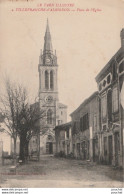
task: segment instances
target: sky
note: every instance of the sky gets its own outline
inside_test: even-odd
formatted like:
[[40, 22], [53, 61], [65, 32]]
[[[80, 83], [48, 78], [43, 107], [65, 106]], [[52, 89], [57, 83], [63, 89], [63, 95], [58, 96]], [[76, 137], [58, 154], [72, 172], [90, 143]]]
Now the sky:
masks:
[[[38, 67], [40, 51], [43, 48], [47, 17], [49, 20], [50, 30], [52, 38], [52, 43], [53, 47], [56, 51], [58, 60], [58, 77], [59, 99], [60, 101], [68, 106], [68, 120], [70, 120], [69, 115], [87, 98], [95, 91], [97, 90], [97, 85], [95, 79], [96, 76], [121, 46], [120, 35], [121, 28], [124, 28], [124, 0], [54, 0], [30, 0], [27, 2], [24, 0], [0, 0], [0, 78], [0, 82], [2, 85], [3, 77], [6, 73], [14, 81], [23, 83], [28, 88], [32, 101], [38, 94], [39, 81], [38, 72]], [[74, 4], [74, 5], [71, 9], [76, 10], [71, 12], [63, 11], [50, 12], [48, 11], [16, 11], [16, 8], [46, 8], [45, 4], [54, 4], [54, 9], [57, 4], [61, 9], [63, 4]], [[77, 11], [77, 9], [89, 9], [90, 11]], [[90, 10], [93, 8], [101, 10], [96, 12]]]

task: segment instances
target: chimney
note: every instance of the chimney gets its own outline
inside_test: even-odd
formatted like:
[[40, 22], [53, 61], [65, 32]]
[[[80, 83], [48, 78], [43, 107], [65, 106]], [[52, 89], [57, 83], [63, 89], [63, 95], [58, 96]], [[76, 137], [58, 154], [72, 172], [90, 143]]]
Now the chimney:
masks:
[[121, 31], [120, 35], [121, 39], [121, 48], [124, 49], [124, 27]]

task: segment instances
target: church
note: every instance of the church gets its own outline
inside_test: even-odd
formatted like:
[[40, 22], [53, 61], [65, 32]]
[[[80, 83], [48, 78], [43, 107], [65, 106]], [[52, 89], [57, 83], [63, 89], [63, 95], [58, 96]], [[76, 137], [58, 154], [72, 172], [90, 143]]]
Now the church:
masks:
[[44, 45], [43, 52], [40, 53], [38, 68], [39, 76], [39, 102], [40, 110], [44, 110], [45, 112], [45, 116], [40, 122], [40, 155], [45, 154], [54, 154], [56, 149], [55, 144], [55, 133], [53, 129], [58, 125], [62, 124], [67, 122], [67, 106], [59, 102], [58, 87], [58, 66], [56, 52], [57, 51], [53, 51], [52, 43], [49, 25], [48, 19], [47, 18], [46, 33], [45, 31], [44, 41]]

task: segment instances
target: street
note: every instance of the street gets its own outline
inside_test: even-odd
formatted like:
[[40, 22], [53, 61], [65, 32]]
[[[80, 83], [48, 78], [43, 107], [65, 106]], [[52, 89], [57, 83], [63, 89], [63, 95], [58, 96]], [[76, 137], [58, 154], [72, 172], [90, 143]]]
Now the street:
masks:
[[17, 167], [16, 171], [16, 175], [11, 174], [9, 171], [9, 165], [1, 166], [0, 169], [1, 176], [0, 177], [0, 186], [3, 187], [9, 187], [13, 188], [17, 187], [30, 188], [47, 188], [70, 187], [81, 188], [85, 187], [91, 188], [108, 187], [112, 188], [113, 187], [123, 187], [123, 175], [122, 170], [117, 169], [112, 167], [113, 166], [100, 165], [93, 163], [80, 160], [73, 160], [62, 158], [56, 158], [53, 156], [46, 156], [44, 155], [39, 162], [31, 161], [27, 164]]

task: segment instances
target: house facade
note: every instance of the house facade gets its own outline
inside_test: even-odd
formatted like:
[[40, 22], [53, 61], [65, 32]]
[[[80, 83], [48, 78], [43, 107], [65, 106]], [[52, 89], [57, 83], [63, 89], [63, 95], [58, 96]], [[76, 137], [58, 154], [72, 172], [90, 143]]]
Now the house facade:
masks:
[[99, 156], [99, 151], [100, 147], [99, 140], [99, 130], [100, 132], [99, 123], [99, 99], [98, 92], [95, 92], [87, 99], [72, 113], [71, 112], [72, 128], [72, 151], [75, 157], [80, 159], [87, 160], [95, 161], [98, 160]]
[[102, 149], [100, 149], [100, 160], [104, 163], [117, 166], [123, 166], [124, 142], [123, 144], [124, 138], [124, 107], [123, 103], [124, 99], [124, 88], [123, 90], [124, 84], [124, 29], [122, 29], [121, 34], [121, 47], [100, 72], [97, 76], [96, 78], [96, 82], [97, 82], [100, 99], [100, 116], [101, 114], [100, 121], [101, 134], [100, 137], [100, 144]]
[[54, 128], [55, 133], [56, 145], [56, 153], [58, 153], [62, 152], [66, 155], [70, 154], [71, 152], [72, 154], [72, 130], [71, 132], [72, 127], [71, 122], [67, 123], [64, 124], [60, 125], [59, 125]]

